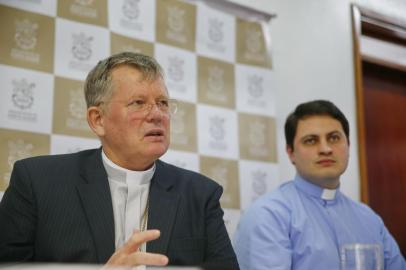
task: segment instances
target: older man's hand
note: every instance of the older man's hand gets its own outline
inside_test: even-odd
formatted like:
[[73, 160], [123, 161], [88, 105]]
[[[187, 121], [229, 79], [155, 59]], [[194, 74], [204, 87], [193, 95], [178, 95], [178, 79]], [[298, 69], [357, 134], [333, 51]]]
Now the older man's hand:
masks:
[[110, 258], [106, 264], [106, 268], [110, 267], [121, 266], [135, 266], [144, 265], [159, 266], [163, 266], [168, 264], [168, 259], [165, 255], [144, 252], [140, 251], [140, 247], [145, 243], [159, 238], [160, 234], [160, 230], [147, 230], [142, 232], [136, 231], [134, 233], [131, 237], [125, 244], [122, 248], [118, 249]]

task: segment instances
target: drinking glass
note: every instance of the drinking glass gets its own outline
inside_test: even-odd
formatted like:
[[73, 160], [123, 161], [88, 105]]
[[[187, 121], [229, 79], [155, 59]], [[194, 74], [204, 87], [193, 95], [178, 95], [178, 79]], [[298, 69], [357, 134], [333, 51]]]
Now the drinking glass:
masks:
[[341, 246], [340, 250], [341, 270], [383, 270], [383, 256], [382, 249], [381, 245], [377, 244], [366, 244], [354, 243], [352, 244], [348, 244]]

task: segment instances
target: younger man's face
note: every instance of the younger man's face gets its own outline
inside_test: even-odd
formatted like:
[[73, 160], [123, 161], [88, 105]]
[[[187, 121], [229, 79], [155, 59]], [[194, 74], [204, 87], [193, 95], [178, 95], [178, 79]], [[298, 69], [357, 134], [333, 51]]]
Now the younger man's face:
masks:
[[339, 178], [347, 167], [349, 156], [349, 147], [348, 140], [339, 121], [327, 115], [317, 115], [315, 116], [310, 116], [298, 121], [298, 124], [295, 137], [293, 142], [294, 150], [287, 146], [287, 152], [291, 161], [295, 166], [299, 175], [308, 181], [324, 188], [335, 189], [339, 184]]

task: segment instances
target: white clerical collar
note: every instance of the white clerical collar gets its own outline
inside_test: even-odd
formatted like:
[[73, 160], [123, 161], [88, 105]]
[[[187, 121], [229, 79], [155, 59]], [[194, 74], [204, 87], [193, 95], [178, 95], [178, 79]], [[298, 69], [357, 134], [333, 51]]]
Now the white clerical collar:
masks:
[[322, 191], [321, 198], [324, 200], [331, 200], [335, 199], [335, 194], [336, 196], [337, 189], [323, 189]]
[[315, 184], [308, 181], [303, 178], [298, 174], [295, 177], [294, 182], [297, 187], [304, 192], [312, 196], [322, 199], [322, 200], [331, 201], [336, 199], [338, 194], [339, 194], [339, 188], [335, 189], [326, 189], [316, 185]]
[[118, 165], [113, 162], [105, 155], [104, 151], [100, 151], [102, 152], [102, 157], [103, 163], [107, 173], [108, 177], [117, 180], [115, 181], [120, 181], [124, 182], [129, 183], [129, 181], [136, 182], [140, 184], [146, 184], [150, 182], [154, 174], [155, 170], [155, 162], [152, 167], [144, 171], [133, 171], [122, 167]]

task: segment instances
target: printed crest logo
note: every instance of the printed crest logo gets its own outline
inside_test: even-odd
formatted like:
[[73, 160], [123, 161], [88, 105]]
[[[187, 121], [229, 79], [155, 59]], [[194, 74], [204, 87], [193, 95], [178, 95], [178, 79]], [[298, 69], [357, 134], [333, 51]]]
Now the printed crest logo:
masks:
[[8, 162], [9, 167], [11, 170], [13, 166], [15, 162], [15, 161], [32, 156], [33, 145], [30, 143], [26, 143], [21, 139], [16, 139], [18, 140], [10, 141], [8, 143], [8, 151], [9, 149]]
[[226, 167], [219, 165], [211, 168], [210, 173], [210, 174], [214, 180], [218, 182], [222, 186], [224, 190], [227, 190], [228, 182], [227, 180], [228, 170]]
[[264, 91], [263, 86], [263, 77], [255, 75], [252, 75], [247, 77], [248, 83], [248, 91], [250, 95], [254, 98], [258, 98], [262, 96]]
[[71, 13], [81, 17], [85, 17], [94, 19], [98, 17], [98, 11], [94, 4], [95, 0], [76, 0], [70, 5], [69, 10]]
[[251, 145], [258, 147], [261, 147], [265, 145], [266, 138], [265, 129], [265, 124], [258, 121], [253, 121], [255, 122], [250, 123], [249, 140]]
[[76, 90], [70, 91], [69, 96], [70, 94], [69, 111], [71, 116], [77, 119], [84, 120], [86, 115], [86, 105], [84, 97], [82, 92], [80, 88]]
[[184, 19], [185, 11], [182, 9], [176, 6], [169, 6], [171, 7], [167, 7], [168, 17], [168, 25], [171, 30], [178, 33], [183, 31], [184, 29], [185, 23]]
[[208, 32], [210, 40], [216, 43], [218, 43], [222, 41], [224, 36], [223, 31], [223, 25], [224, 23], [216, 18], [212, 18], [210, 19], [209, 20], [209, 32]]
[[177, 113], [172, 116], [171, 121], [172, 121], [171, 124], [172, 126], [171, 131], [176, 134], [181, 134], [185, 132], [185, 113], [184, 109], [178, 108]]
[[171, 79], [175, 81], [179, 81], [183, 80], [184, 74], [184, 70], [183, 66], [184, 64], [184, 60], [175, 56], [176, 57], [169, 57], [168, 61], [169, 61], [168, 75]]
[[123, 14], [127, 19], [132, 20], [136, 20], [139, 16], [140, 15], [139, 0], [125, 0], [122, 6], [122, 10]]
[[77, 5], [78, 4], [82, 6], [88, 6], [93, 4], [94, 0], [76, 0], [74, 1]]
[[219, 141], [224, 139], [225, 135], [225, 127], [224, 129], [225, 120], [224, 118], [217, 116], [212, 116], [214, 117], [210, 117], [209, 122], [210, 120], [210, 126], [209, 130], [210, 134], [215, 140]]
[[223, 75], [224, 77], [224, 71], [223, 69], [216, 66], [210, 66], [208, 72], [209, 72], [208, 79], [208, 86], [209, 90], [215, 92], [219, 92], [223, 90], [224, 88], [224, 80]]
[[130, 44], [125, 44], [127, 45], [123, 45], [121, 48], [121, 51], [124, 51], [138, 53], [142, 53], [142, 50], [140, 48], [134, 47], [134, 46]]
[[13, 86], [12, 101], [15, 106], [23, 110], [28, 109], [32, 107], [34, 101], [33, 90], [34, 89], [36, 85], [33, 83], [28, 83], [26, 79], [22, 79], [18, 81], [17, 80], [13, 80]]
[[261, 170], [256, 170], [251, 173], [252, 177], [252, 189], [254, 193], [258, 196], [262, 195], [262, 194], [266, 193], [267, 187], [266, 179], [267, 175], [267, 173]]
[[69, 92], [68, 110], [68, 114], [65, 120], [65, 124], [68, 128], [76, 130], [85, 131], [90, 131], [86, 119], [86, 108], [87, 110], [85, 99], [82, 90], [79, 88], [75, 89], [71, 89]]
[[82, 33], [78, 34], [72, 34], [73, 40], [72, 52], [74, 57], [79, 60], [82, 61], [88, 60], [91, 56], [92, 52], [91, 47], [91, 43], [93, 39], [93, 37], [89, 36], [89, 37], [84, 34], [85, 33]]
[[258, 30], [253, 28], [249, 28], [245, 30], [246, 36], [246, 42], [245, 40], [247, 50], [251, 53], [254, 54], [255, 54], [259, 53], [262, 49], [262, 43], [261, 41], [262, 35], [261, 31]]
[[27, 19], [25, 19], [21, 21], [16, 20], [16, 32], [14, 36], [15, 41], [18, 47], [25, 50], [29, 50], [34, 49], [37, 43], [37, 31], [39, 27], [37, 23], [32, 23]]
[[32, 144], [27, 144], [21, 139], [16, 139], [18, 140], [8, 142], [8, 157], [7, 161], [9, 169], [9, 172], [7, 172], [3, 175], [3, 179], [4, 183], [8, 184], [11, 176], [11, 171], [15, 162], [15, 161], [32, 156], [32, 152], [33, 146]]

